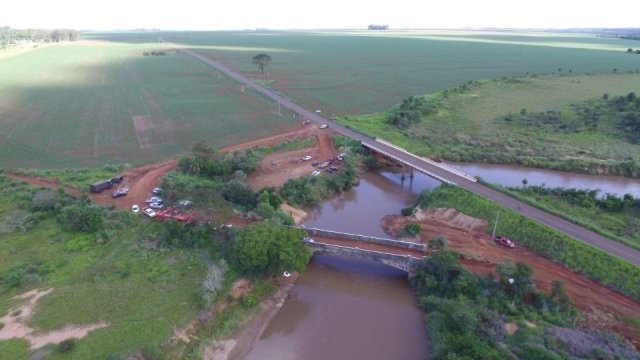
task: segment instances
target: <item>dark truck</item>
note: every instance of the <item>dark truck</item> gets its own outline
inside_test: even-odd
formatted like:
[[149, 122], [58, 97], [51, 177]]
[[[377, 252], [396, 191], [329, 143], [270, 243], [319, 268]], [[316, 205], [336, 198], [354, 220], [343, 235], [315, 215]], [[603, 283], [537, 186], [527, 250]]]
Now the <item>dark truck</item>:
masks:
[[91, 193], [99, 193], [103, 191], [105, 189], [112, 188], [114, 184], [121, 183], [124, 178], [121, 174], [120, 176], [113, 177], [112, 179], [102, 180], [91, 184], [89, 185]]

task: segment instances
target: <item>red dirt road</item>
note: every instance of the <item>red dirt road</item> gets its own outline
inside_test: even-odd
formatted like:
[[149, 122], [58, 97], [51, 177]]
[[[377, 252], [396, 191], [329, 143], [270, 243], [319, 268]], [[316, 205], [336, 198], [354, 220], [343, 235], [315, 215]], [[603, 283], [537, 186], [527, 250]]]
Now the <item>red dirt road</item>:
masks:
[[382, 219], [384, 230], [393, 235], [408, 223], [418, 223], [422, 229], [419, 241], [426, 242], [434, 236], [441, 235], [447, 238], [447, 246], [465, 255], [462, 265], [473, 273], [486, 274], [495, 270], [496, 265], [500, 263], [508, 256], [514, 262], [523, 261], [534, 267], [534, 281], [537, 288], [546, 292], [550, 292], [552, 280], [561, 280], [564, 284], [565, 291], [582, 314], [579, 324], [587, 328], [598, 330], [607, 329], [617, 332], [633, 343], [636, 348], [640, 348], [640, 329], [629, 325], [625, 320], [640, 319], [640, 302], [635, 301], [588, 278], [572, 271], [560, 264], [547, 259], [522, 246], [511, 249], [496, 245], [484, 231], [487, 226], [486, 222], [463, 214], [453, 209], [431, 209], [409, 217], [393, 215], [387, 216]]
[[119, 209], [130, 209], [133, 204], [144, 205], [144, 200], [149, 197], [153, 188], [158, 186], [163, 175], [177, 167], [177, 160], [171, 160], [164, 162], [151, 164], [136, 168], [129, 169], [123, 173], [124, 181], [117, 187], [125, 187], [129, 189], [128, 195], [115, 199], [111, 197], [111, 190], [106, 190], [98, 194], [84, 193], [78, 189], [64, 186], [60, 186], [56, 180], [48, 179], [36, 178], [10, 173], [5, 173], [8, 177], [16, 180], [25, 181], [35, 186], [39, 186], [53, 189], [62, 188], [68, 195], [79, 197], [86, 194], [90, 199], [104, 206], [113, 206]]

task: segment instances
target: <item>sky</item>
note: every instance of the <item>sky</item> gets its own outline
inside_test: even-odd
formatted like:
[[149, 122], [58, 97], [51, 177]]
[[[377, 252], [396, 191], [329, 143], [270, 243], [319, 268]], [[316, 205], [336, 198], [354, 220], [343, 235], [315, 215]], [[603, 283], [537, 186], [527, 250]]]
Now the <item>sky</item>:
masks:
[[229, 30], [262, 28], [275, 29], [364, 29], [370, 24], [388, 24], [392, 29], [409, 28], [574, 28], [597, 27], [640, 27], [640, 0], [601, 1], [551, 0], [427, 0], [328, 0], [316, 1], [294, 0], [207, 0], [182, 0], [178, 1], [138, 0], [83, 1], [77, 0], [20, 0], [16, 1], [5, 1], [0, 10], [0, 26], [9, 26], [16, 29], [33, 28], [71, 28], [81, 30], [120, 30], [142, 28], [158, 28], [164, 30]]

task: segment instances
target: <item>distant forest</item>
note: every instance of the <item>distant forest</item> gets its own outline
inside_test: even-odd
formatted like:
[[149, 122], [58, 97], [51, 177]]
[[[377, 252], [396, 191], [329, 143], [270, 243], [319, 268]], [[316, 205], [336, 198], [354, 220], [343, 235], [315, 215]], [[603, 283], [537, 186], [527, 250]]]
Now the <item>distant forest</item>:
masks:
[[81, 34], [79, 31], [70, 29], [56, 29], [52, 30], [32, 29], [20, 30], [7, 27], [0, 27], [0, 47], [3, 48], [14, 46], [23, 42], [45, 43], [67, 41], [76, 41], [80, 39]]

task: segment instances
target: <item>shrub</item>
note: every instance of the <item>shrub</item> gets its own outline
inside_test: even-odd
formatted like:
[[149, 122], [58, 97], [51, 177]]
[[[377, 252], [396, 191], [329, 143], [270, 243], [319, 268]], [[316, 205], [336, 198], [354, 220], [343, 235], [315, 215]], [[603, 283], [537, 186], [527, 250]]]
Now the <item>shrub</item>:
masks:
[[57, 345], [57, 351], [61, 353], [65, 353], [71, 351], [75, 346], [75, 340], [73, 339], [68, 339], [61, 342]]
[[238, 205], [244, 206], [248, 208], [254, 208], [257, 204], [257, 196], [250, 187], [243, 183], [236, 181], [229, 181], [224, 187], [223, 192], [223, 196], [226, 200]]
[[415, 208], [413, 206], [409, 206], [411, 207], [408, 207], [401, 209], [401, 215], [404, 216], [410, 216], [412, 215]]
[[417, 224], [413, 223], [409, 223], [403, 228], [404, 232], [408, 234], [413, 236], [418, 235], [421, 231], [421, 227]]

